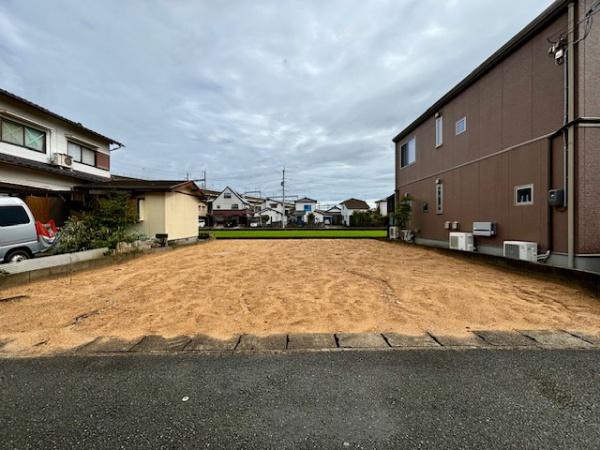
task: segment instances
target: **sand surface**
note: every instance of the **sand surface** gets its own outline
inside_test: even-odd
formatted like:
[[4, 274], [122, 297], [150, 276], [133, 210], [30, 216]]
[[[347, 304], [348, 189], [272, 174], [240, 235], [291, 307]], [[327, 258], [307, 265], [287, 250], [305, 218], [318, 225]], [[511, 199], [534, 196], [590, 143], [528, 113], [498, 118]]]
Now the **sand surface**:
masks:
[[429, 249], [370, 240], [245, 240], [241, 241], [217, 241], [146, 256], [106, 268], [77, 273], [67, 277], [1, 290], [0, 297], [26, 296], [18, 300], [0, 303], [0, 340], [9, 341], [3, 352], [48, 353], [81, 345], [98, 336], [114, 336], [128, 339], [147, 334], [167, 336], [205, 334], [222, 338], [241, 333], [350, 332], [393, 331], [420, 335], [424, 330], [458, 335], [469, 329], [542, 329], [555, 328], [588, 331], [600, 331], [600, 300], [577, 286], [524, 274], [516, 274], [478, 262], [468, 261]]

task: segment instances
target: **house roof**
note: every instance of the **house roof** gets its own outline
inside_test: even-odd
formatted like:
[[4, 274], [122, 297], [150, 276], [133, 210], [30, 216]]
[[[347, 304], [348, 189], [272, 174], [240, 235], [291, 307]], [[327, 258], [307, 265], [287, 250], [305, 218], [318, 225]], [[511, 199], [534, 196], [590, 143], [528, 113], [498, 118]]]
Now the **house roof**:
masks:
[[392, 139], [396, 143], [406, 137], [411, 133], [420, 125], [429, 119], [445, 105], [460, 94], [520, 47], [528, 40], [561, 14], [563, 13], [570, 0], [557, 0], [504, 45], [443, 96], [420, 116]]
[[256, 212], [255, 214], [259, 214], [266, 211], [272, 211], [278, 214], [282, 215], [282, 213], [272, 208], [267, 208], [269, 207], [265, 208], [264, 208]]
[[107, 178], [89, 174], [71, 169], [55, 166], [45, 163], [31, 160], [12, 155], [9, 155], [0, 153], [0, 163], [3, 163], [15, 166], [30, 168], [61, 176], [92, 182], [101, 182], [107, 180]]
[[305, 197], [300, 199], [295, 200], [295, 203], [317, 203], [317, 201], [316, 200]]
[[228, 190], [232, 193], [244, 204], [249, 205], [249, 202], [245, 199], [238, 193], [233, 189], [228, 186], [226, 186], [221, 193], [218, 194], [220, 195], [226, 191], [227, 190]]
[[113, 179], [101, 183], [85, 184], [77, 188], [87, 190], [91, 189], [96, 190], [124, 190], [132, 192], [170, 192], [185, 188], [189, 188], [199, 196], [202, 195], [200, 188], [196, 185], [194, 181], [188, 180], [153, 180], [131, 179]]
[[73, 121], [63, 116], [49, 110], [33, 102], [10, 92], [0, 88], [0, 94], [10, 98], [55, 118], [69, 124], [70, 125], [86, 132], [100, 139], [120, 146], [124, 146], [123, 144], [114, 139], [101, 134], [82, 125], [81, 123]]
[[341, 202], [342, 206], [343, 205], [348, 209], [368, 209], [370, 208], [368, 204], [365, 201], [353, 198]]

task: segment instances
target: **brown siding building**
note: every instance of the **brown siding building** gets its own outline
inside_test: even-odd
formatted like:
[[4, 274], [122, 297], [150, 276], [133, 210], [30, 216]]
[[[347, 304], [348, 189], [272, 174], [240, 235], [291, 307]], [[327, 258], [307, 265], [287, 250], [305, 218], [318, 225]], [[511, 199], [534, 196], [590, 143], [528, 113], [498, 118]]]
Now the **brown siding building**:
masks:
[[[474, 222], [493, 222], [496, 226], [496, 236], [475, 236], [478, 252], [502, 255], [504, 241], [528, 241], [537, 243], [540, 255], [550, 251], [549, 264], [600, 272], [600, 20], [595, 24], [588, 19], [600, 11], [599, 0], [558, 0], [504, 46], [394, 138], [396, 153], [396, 200], [408, 194], [414, 199], [412, 224], [418, 243], [448, 247], [449, 232], [447, 222], [458, 222], [458, 231], [471, 232]], [[549, 200], [549, 190], [559, 190], [554, 206]]]

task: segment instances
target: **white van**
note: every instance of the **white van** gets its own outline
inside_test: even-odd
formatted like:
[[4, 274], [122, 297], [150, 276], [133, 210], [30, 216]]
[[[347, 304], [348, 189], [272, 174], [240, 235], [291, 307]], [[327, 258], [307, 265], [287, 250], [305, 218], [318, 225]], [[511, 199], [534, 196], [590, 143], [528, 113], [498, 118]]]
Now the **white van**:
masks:
[[0, 262], [17, 262], [31, 258], [38, 253], [44, 248], [39, 241], [34, 218], [29, 208], [21, 199], [13, 197], [0, 197]]

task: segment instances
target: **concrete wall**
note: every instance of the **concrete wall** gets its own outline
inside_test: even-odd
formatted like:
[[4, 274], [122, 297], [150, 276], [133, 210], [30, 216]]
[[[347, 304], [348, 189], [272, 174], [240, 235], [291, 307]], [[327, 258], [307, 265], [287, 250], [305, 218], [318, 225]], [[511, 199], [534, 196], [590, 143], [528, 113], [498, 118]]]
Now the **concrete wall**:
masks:
[[[151, 238], [154, 238], [156, 234], [161, 234], [166, 232], [165, 193], [160, 192], [156, 193], [147, 193], [139, 197], [144, 199], [144, 219], [132, 227], [132, 231], [143, 234]], [[196, 224], [197, 222], [197, 215], [196, 217]]]
[[[35, 161], [49, 164], [53, 153], [67, 153], [67, 140], [69, 136], [87, 144], [98, 152], [105, 154], [109, 159], [109, 142], [102, 141], [97, 137], [59, 120], [44, 114], [39, 111], [0, 94], [0, 116], [13, 121], [39, 128], [46, 132], [46, 154], [4, 142], [0, 142], [0, 153], [21, 157]], [[111, 175], [109, 171], [74, 162], [73, 169], [84, 173], [107, 178]], [[58, 184], [56, 190], [62, 189], [62, 185]]]
[[194, 238], [198, 236], [198, 210], [199, 198], [188, 194], [176, 192], [169, 192], [165, 194], [165, 231], [168, 235], [168, 239], [171, 240]]

